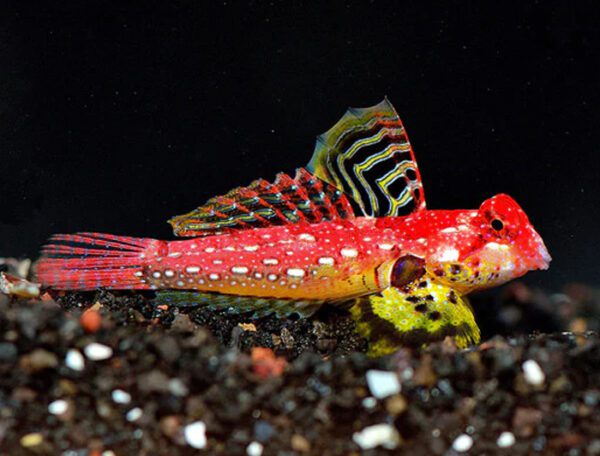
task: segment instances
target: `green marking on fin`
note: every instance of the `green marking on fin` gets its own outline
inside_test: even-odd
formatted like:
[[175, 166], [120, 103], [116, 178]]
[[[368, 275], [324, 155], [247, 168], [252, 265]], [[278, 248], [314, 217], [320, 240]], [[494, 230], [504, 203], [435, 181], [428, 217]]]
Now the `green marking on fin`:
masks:
[[290, 300], [242, 296], [200, 292], [164, 290], [157, 292], [154, 301], [154, 305], [167, 305], [177, 307], [194, 307], [205, 306], [213, 310], [226, 310], [232, 313], [251, 313], [258, 318], [271, 314], [275, 314], [280, 317], [287, 317], [295, 313], [302, 317], [310, 317], [323, 303], [319, 301], [305, 300]]
[[441, 340], [448, 336], [452, 337], [460, 349], [480, 341], [480, 332], [468, 301], [459, 295], [451, 288], [438, 282], [432, 277], [424, 276], [402, 290], [392, 287], [386, 289], [379, 295], [372, 295], [361, 299], [352, 307], [351, 312], [357, 324], [357, 331], [364, 337], [370, 340], [369, 355], [378, 356], [390, 353], [404, 345], [419, 346], [425, 343]]

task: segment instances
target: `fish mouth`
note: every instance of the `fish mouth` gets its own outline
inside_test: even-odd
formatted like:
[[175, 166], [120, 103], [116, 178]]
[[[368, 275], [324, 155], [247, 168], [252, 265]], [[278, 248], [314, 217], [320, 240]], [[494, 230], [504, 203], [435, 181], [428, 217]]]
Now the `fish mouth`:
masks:
[[547, 270], [549, 267], [549, 263], [553, 260], [547, 249], [540, 235], [536, 233], [535, 240], [537, 244], [537, 254], [534, 260], [533, 265], [535, 269], [543, 270]]

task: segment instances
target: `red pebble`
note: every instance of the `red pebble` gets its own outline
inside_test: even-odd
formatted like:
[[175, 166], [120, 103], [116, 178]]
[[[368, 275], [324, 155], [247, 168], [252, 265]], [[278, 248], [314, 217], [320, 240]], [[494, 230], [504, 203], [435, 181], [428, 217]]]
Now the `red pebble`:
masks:
[[100, 314], [97, 310], [90, 308], [83, 313], [80, 318], [80, 323], [86, 332], [90, 333], [94, 333], [100, 329], [102, 322], [102, 318]]
[[287, 364], [286, 358], [280, 357], [276, 357], [274, 353], [271, 349], [262, 347], [253, 347], [251, 353], [251, 357], [253, 365], [253, 370], [255, 374], [261, 378], [276, 377], [282, 374]]

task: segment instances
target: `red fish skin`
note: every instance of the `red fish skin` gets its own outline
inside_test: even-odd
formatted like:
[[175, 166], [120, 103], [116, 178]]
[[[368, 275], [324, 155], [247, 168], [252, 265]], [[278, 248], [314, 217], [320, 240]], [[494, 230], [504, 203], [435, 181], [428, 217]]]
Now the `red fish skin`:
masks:
[[[533, 269], [546, 269], [550, 258], [540, 236], [536, 233], [524, 212], [513, 199], [506, 195], [498, 195], [487, 200], [477, 210], [421, 210], [404, 217], [361, 217], [310, 224], [304, 223], [232, 231], [224, 234], [175, 241], [139, 240], [133, 241], [146, 246], [140, 253], [129, 253], [125, 258], [113, 253], [107, 258], [42, 258], [38, 266], [38, 278], [43, 284], [60, 289], [90, 289], [101, 287], [120, 289], [189, 289], [237, 295], [294, 299], [336, 300], [374, 293], [390, 286], [391, 266], [395, 260], [407, 254], [425, 259], [427, 270], [434, 274], [445, 266], [468, 267], [471, 275], [481, 269], [481, 277], [451, 284], [458, 290], [464, 292], [496, 285], [520, 276]], [[502, 220], [502, 229], [498, 230], [491, 223], [498, 219]]]

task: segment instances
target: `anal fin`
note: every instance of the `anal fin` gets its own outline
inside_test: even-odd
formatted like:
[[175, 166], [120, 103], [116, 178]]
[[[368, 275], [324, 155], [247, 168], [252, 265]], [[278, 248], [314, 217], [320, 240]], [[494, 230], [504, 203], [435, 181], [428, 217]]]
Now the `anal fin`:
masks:
[[212, 310], [224, 310], [231, 313], [249, 313], [258, 318], [273, 314], [282, 317], [288, 317], [294, 313], [302, 317], [309, 317], [320, 308], [323, 302], [314, 300], [290, 300], [270, 298], [262, 298], [204, 292], [165, 290], [157, 292], [154, 301], [154, 305], [167, 305], [175, 307], [200, 307], [204, 306]]

